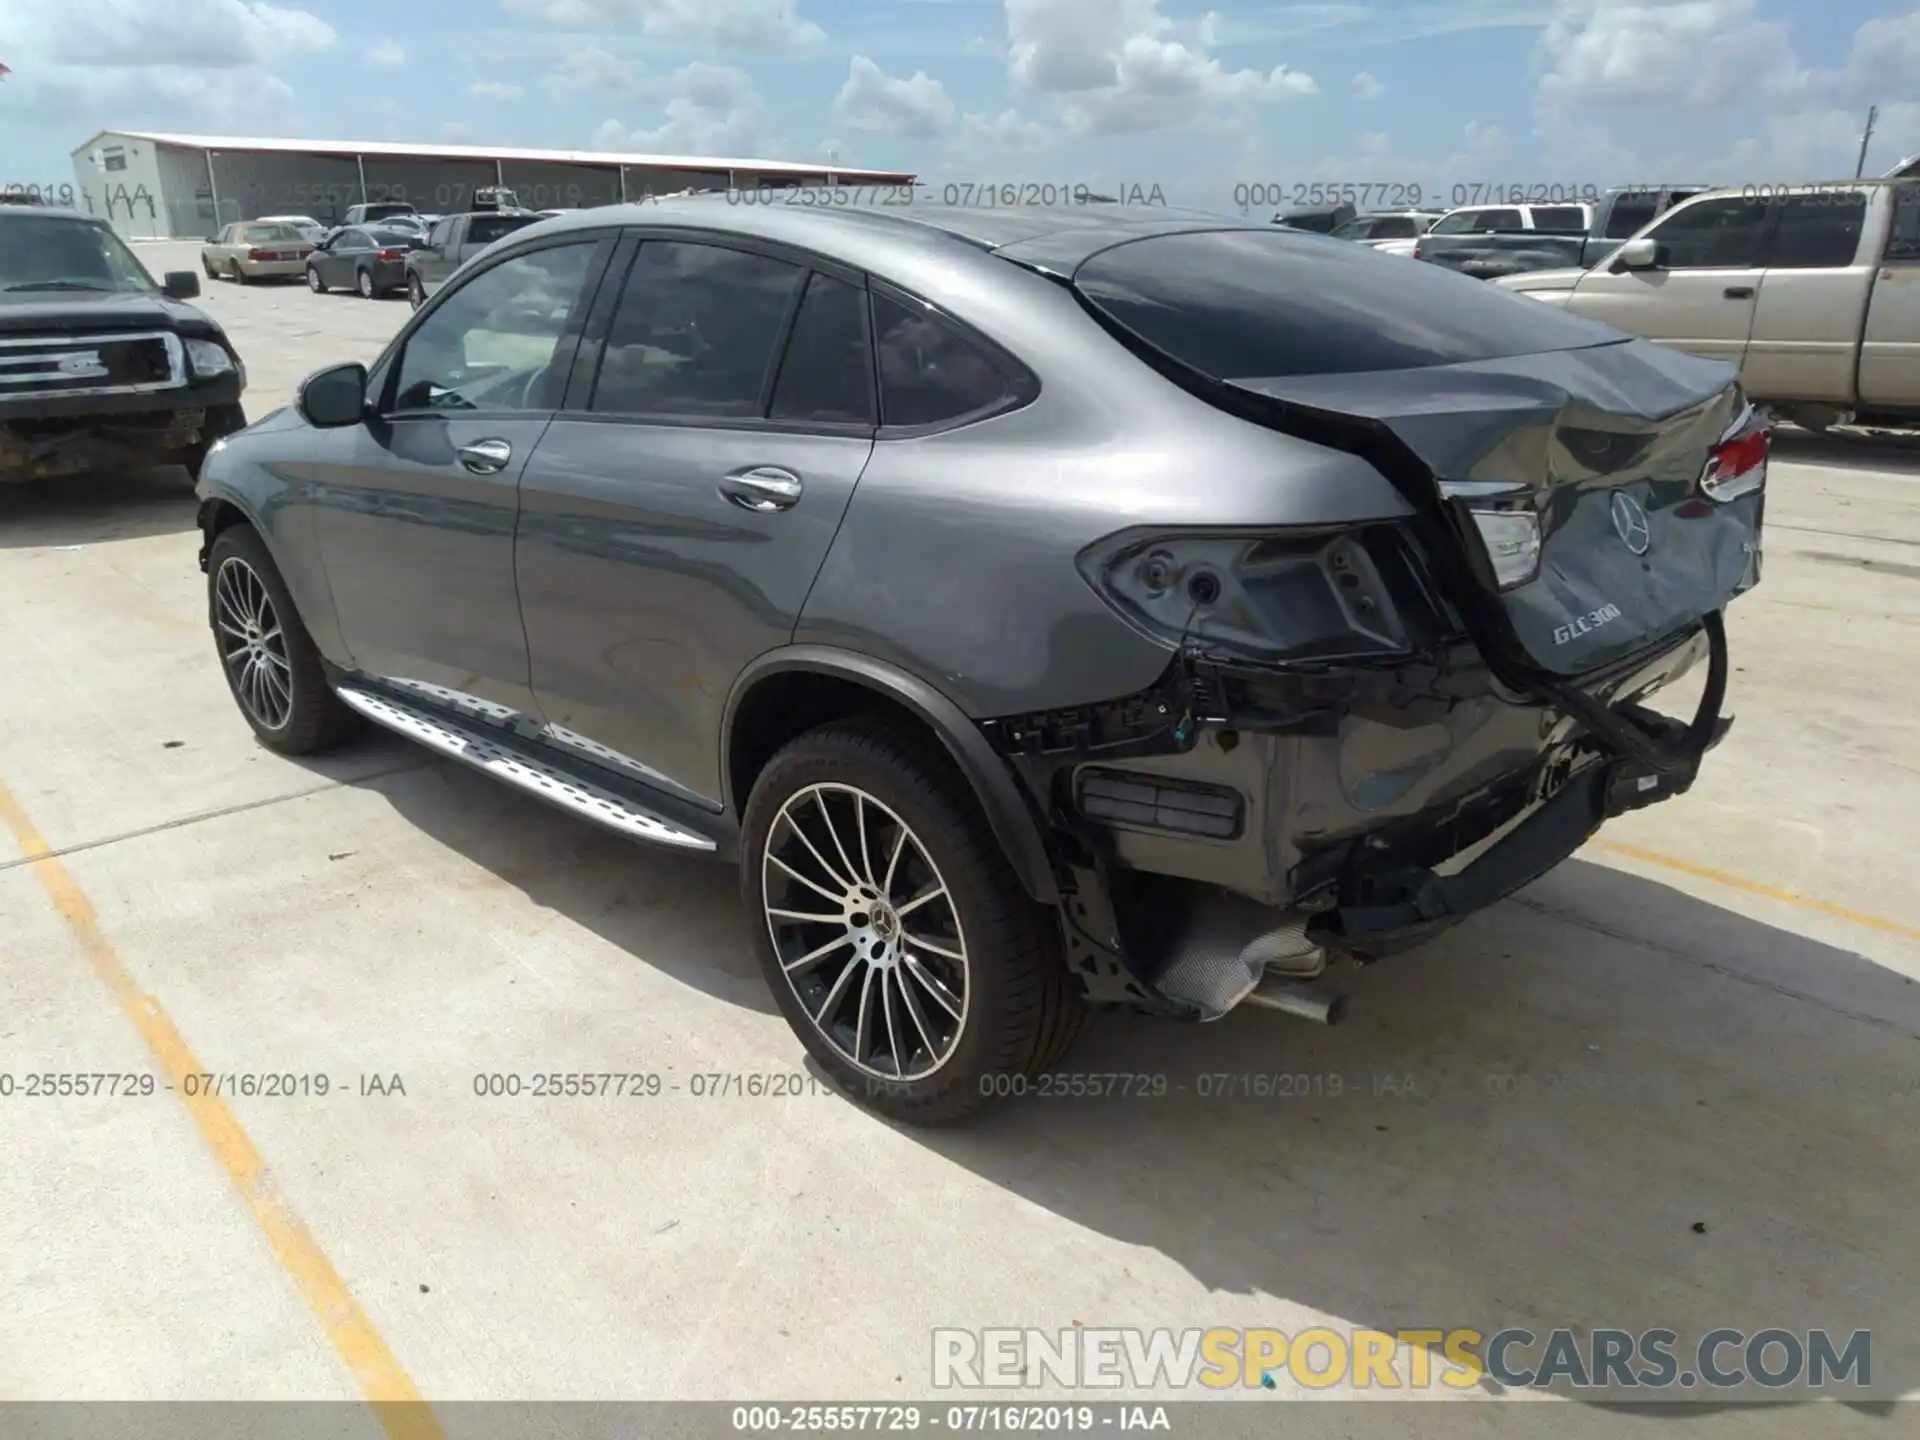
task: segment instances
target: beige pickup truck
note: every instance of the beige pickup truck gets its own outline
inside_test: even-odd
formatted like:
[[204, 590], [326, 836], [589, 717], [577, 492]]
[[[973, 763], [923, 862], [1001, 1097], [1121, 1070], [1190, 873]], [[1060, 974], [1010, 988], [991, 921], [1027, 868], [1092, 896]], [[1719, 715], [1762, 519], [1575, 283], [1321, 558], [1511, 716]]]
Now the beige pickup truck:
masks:
[[1492, 283], [1655, 341], [1738, 365], [1747, 395], [1786, 419], [1818, 431], [1849, 419], [1905, 425], [1920, 422], [1920, 179], [1791, 186], [1745, 186], [1708, 191], [1671, 209], [1587, 270], [1546, 270], [1505, 277]]

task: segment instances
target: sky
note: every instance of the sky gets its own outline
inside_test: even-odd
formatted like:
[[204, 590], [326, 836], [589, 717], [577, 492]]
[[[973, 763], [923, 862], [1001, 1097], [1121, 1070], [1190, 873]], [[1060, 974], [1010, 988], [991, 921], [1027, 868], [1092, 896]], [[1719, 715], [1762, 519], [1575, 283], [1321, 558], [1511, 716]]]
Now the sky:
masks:
[[910, 169], [934, 184], [1095, 186], [1223, 209], [1269, 209], [1268, 198], [1307, 184], [1366, 185], [1455, 197], [1469, 187], [1576, 187], [1669, 182], [1784, 183], [1852, 175], [1868, 105], [1881, 108], [1866, 173], [1877, 174], [1920, 149], [1920, 9], [1868, 0], [1212, 0], [415, 0], [0, 0], [0, 185], [72, 181], [70, 150], [103, 129], [714, 154]]

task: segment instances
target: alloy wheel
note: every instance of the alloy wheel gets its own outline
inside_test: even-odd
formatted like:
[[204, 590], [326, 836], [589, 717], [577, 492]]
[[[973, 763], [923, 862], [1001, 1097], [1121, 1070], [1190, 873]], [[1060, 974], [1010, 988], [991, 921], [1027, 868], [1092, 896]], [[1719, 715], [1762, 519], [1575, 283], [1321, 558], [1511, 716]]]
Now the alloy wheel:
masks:
[[363, 298], [370, 299], [374, 298], [375, 293], [371, 273], [363, 270], [359, 273], [358, 280], [359, 293]]
[[314, 267], [309, 266], [306, 272], [307, 283], [311, 291], [317, 294], [322, 293], [324, 286], [319, 273]]
[[231, 677], [236, 696], [251, 718], [270, 731], [284, 728], [292, 712], [292, 673], [284, 632], [270, 596], [259, 574], [245, 560], [230, 555], [221, 565], [215, 580], [215, 627], [221, 655]]
[[804, 787], [786, 800], [768, 831], [762, 863], [762, 895], [769, 931], [783, 974], [815, 1029], [846, 1060], [870, 1076], [892, 1081], [917, 1081], [934, 1074], [950, 1059], [966, 1023], [971, 992], [968, 950], [953, 896], [926, 847], [897, 813], [867, 792], [841, 782]]

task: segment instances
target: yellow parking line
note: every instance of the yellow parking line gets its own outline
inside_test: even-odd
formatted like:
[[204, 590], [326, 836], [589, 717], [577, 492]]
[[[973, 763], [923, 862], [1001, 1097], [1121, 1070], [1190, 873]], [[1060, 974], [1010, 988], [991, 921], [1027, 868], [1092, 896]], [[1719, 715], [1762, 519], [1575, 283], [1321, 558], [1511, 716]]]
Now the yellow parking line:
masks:
[[0, 783], [0, 819], [13, 833], [34, 874], [84, 950], [93, 969], [138, 1032], [188, 1110], [214, 1156], [237, 1190], [282, 1268], [290, 1276], [392, 1440], [442, 1440], [443, 1433], [434, 1414], [308, 1228], [285, 1202], [253, 1143], [230, 1108], [216, 1095], [186, 1093], [185, 1076], [207, 1072], [155, 997], [143, 992], [104, 934], [90, 899], [61, 863], [4, 783]]
[[1601, 839], [1590, 842], [1594, 848], [1666, 868], [1788, 905], [1913, 940], [1920, 940], [1920, 927], [1779, 888], [1732, 873], [1634, 845]]

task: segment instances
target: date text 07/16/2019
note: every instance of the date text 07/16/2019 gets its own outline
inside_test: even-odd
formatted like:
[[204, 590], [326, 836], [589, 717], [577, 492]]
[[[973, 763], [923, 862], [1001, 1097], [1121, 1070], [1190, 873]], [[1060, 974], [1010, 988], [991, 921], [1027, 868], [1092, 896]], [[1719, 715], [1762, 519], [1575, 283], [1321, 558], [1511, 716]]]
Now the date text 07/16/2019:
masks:
[[1233, 203], [1241, 209], [1287, 208], [1349, 204], [1360, 210], [1442, 210], [1488, 204], [1521, 205], [1594, 204], [1606, 193], [1596, 184], [1572, 182], [1498, 182], [1464, 181], [1445, 184], [1414, 180], [1370, 181], [1244, 181], [1234, 184]]

